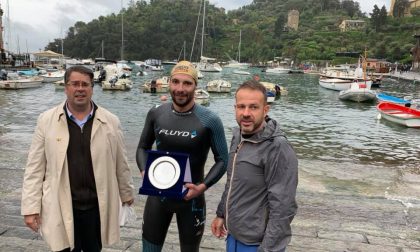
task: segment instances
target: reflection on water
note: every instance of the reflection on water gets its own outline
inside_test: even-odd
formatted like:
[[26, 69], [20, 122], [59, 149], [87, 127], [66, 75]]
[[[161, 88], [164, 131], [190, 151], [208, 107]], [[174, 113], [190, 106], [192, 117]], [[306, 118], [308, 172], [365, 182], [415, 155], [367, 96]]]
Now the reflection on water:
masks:
[[[382, 181], [396, 178], [395, 174], [398, 170], [407, 171], [418, 171], [420, 160], [420, 129], [410, 129], [377, 119], [375, 104], [359, 104], [340, 101], [337, 92], [324, 89], [318, 86], [318, 76], [301, 74], [277, 76], [273, 75], [266, 76], [257, 69], [251, 69], [255, 73], [259, 73], [262, 80], [276, 82], [288, 88], [289, 95], [278, 99], [271, 107], [270, 116], [278, 120], [296, 150], [300, 159], [309, 164], [314, 163], [318, 166], [313, 172], [317, 169], [327, 174], [330, 180], [342, 169], [348, 169], [354, 164], [360, 169], [352, 171], [374, 177], [384, 171], [383, 177], [390, 172], [394, 175]], [[27, 153], [38, 114], [59, 103], [65, 98], [64, 91], [56, 91], [50, 83], [40, 88], [27, 90], [0, 90], [0, 169], [23, 169]], [[130, 163], [135, 164], [134, 154], [147, 112], [153, 106], [160, 103], [159, 96], [141, 92], [139, 87], [145, 81], [158, 76], [148, 75], [134, 80], [133, 90], [126, 92], [103, 92], [99, 86], [94, 86], [94, 101], [119, 116], [125, 134]], [[222, 118], [228, 142], [231, 138], [231, 128], [235, 126], [233, 106], [234, 94], [212, 95], [209, 109], [214, 111]], [[399, 96], [410, 95], [420, 97], [420, 84], [405, 82], [384, 81], [381, 91]], [[212, 74], [208, 73], [199, 85], [204, 86], [206, 82], [212, 79], [223, 78], [231, 81], [234, 89], [245, 80], [252, 77], [223, 73]], [[375, 167], [375, 173], [371, 173], [362, 167]], [[328, 171], [327, 167], [335, 167], [334, 172]], [[353, 174], [356, 180], [360, 179], [353, 173], [348, 170], [348, 174]], [[330, 186], [335, 183], [329, 181]], [[335, 188], [341, 188], [339, 184]]]

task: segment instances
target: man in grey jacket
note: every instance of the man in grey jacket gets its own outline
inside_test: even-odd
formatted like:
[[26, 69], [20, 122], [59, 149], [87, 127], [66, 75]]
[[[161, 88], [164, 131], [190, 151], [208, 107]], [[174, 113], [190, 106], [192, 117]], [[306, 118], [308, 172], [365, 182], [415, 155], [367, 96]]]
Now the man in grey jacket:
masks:
[[239, 127], [234, 130], [229, 154], [229, 161], [227, 173], [227, 183], [216, 213], [217, 217], [213, 221], [211, 226], [213, 234], [217, 237], [223, 237], [227, 234], [226, 250], [230, 252], [237, 251], [245, 252], [250, 251], [270, 251], [283, 252], [291, 239], [291, 223], [297, 210], [297, 206], [295, 198], [298, 181], [298, 162], [295, 152], [276, 121], [268, 117], [269, 105], [267, 104], [265, 87], [257, 81], [251, 80], [242, 84], [236, 91], [236, 102], [235, 109], [237, 122]]

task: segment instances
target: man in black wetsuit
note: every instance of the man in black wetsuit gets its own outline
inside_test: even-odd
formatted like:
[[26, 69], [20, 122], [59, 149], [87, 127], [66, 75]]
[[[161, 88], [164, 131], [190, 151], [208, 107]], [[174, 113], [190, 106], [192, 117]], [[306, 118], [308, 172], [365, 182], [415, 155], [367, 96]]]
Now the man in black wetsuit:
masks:
[[[137, 150], [136, 159], [138, 166], [143, 176], [147, 157], [146, 151], [151, 149], [155, 141], [157, 150], [184, 153], [189, 155], [191, 171], [192, 183], [187, 183], [188, 192], [182, 200], [169, 199], [164, 197], [148, 196], [143, 216], [142, 243], [144, 252], [161, 251], [173, 214], [176, 214], [181, 250], [182, 252], [199, 251], [200, 242], [203, 234], [206, 214], [204, 191], [218, 181], [226, 171], [228, 156], [227, 146], [222, 123], [219, 117], [213, 112], [202, 106], [194, 104], [194, 94], [197, 84], [197, 71], [191, 63], [186, 61], [181, 61], [172, 69], [169, 87], [173, 103], [165, 103], [157, 107], [152, 108], [148, 113]], [[204, 177], [204, 167], [210, 147], [214, 155], [215, 164], [211, 168], [209, 172]]]

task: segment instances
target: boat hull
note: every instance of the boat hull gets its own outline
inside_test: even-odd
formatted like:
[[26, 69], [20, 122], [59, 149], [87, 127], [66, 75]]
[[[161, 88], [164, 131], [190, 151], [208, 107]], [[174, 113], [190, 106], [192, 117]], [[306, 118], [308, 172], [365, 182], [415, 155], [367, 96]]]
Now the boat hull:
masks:
[[207, 93], [204, 89], [198, 88], [200, 89], [196, 89], [195, 92], [194, 99], [195, 103], [202, 105], [208, 105], [210, 102], [210, 96], [208, 92]]
[[130, 80], [126, 79], [119, 79], [118, 81], [114, 83], [109, 83], [111, 82], [107, 81], [102, 82], [102, 90], [110, 90], [123, 91], [130, 90], [132, 86], [132, 82]]
[[269, 68], [265, 70], [266, 74], [288, 74], [291, 70], [292, 69], [284, 68]]
[[414, 109], [401, 105], [388, 102], [382, 102], [377, 105], [377, 109], [380, 113], [382, 118], [383, 118], [394, 123], [408, 127], [420, 128], [420, 110]]
[[0, 89], [14, 89], [12, 90], [21, 89], [36, 88], [41, 86], [42, 84], [42, 78], [39, 78], [34, 80], [29, 79], [17, 80], [10, 80], [0, 81]]
[[231, 83], [227, 81], [223, 80], [214, 80], [207, 83], [206, 88], [207, 92], [212, 93], [230, 93], [231, 89]]
[[410, 103], [410, 101], [409, 99], [401, 98], [389, 95], [383, 93], [379, 93], [376, 95], [378, 100], [382, 102], [389, 102], [397, 104], [401, 104], [402, 105]]
[[357, 102], [371, 102], [376, 100], [376, 93], [373, 91], [369, 89], [359, 89], [355, 90], [350, 89], [341, 91], [340, 90], [339, 99], [343, 100], [347, 100]]

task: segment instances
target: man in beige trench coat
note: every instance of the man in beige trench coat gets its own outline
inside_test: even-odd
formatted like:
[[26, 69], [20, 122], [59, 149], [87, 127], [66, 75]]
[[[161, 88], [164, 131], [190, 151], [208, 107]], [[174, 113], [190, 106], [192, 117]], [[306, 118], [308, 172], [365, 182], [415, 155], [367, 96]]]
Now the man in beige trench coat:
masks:
[[119, 223], [119, 216], [120, 202], [131, 205], [134, 199], [132, 178], [127, 161], [121, 126], [118, 118], [107, 110], [97, 105], [91, 100], [93, 92], [93, 72], [82, 66], [75, 66], [66, 70], [65, 77], [65, 93], [67, 97], [66, 101], [55, 107], [43, 113], [39, 116], [29, 153], [23, 183], [21, 212], [28, 227], [35, 231], [39, 230], [52, 251], [101, 251], [103, 244], [108, 245], [119, 241], [120, 236]]

